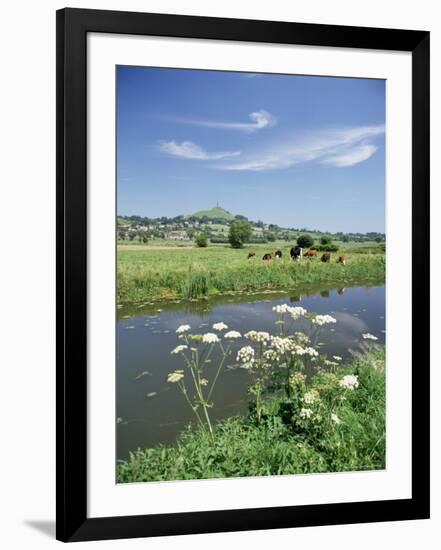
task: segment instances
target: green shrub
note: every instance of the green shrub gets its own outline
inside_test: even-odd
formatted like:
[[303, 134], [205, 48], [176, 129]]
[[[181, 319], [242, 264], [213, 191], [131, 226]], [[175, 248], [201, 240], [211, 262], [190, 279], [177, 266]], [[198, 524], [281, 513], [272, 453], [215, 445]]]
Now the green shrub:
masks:
[[200, 234], [198, 234], [195, 238], [195, 242], [198, 247], [203, 248], [207, 247], [208, 245], [208, 240], [206, 235], [202, 233]]
[[301, 234], [297, 239], [297, 245], [303, 248], [310, 248], [314, 245], [314, 240], [311, 235], [307, 234]]
[[324, 252], [336, 252], [340, 249], [339, 248], [336, 244], [332, 243], [327, 243], [329, 244], [323, 244], [318, 247], [318, 250]]
[[214, 244], [228, 244], [229, 242], [228, 238], [226, 237], [225, 237], [214, 236], [210, 237], [210, 242]]

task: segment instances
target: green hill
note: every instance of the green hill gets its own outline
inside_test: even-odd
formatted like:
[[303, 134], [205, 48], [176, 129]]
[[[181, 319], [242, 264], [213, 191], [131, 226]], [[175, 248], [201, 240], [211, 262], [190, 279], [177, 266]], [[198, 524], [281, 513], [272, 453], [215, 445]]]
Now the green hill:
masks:
[[204, 210], [198, 211], [190, 215], [189, 217], [201, 218], [206, 217], [209, 219], [222, 219], [228, 221], [234, 220], [234, 216], [229, 212], [223, 208], [217, 205], [212, 208], [208, 210]]

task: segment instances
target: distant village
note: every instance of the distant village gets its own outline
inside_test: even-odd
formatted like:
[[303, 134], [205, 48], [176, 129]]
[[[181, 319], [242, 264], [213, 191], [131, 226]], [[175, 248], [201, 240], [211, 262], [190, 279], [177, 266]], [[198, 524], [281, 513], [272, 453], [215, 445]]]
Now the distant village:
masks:
[[196, 221], [164, 222], [142, 223], [128, 220], [123, 223], [118, 223], [117, 228], [119, 239], [126, 239], [135, 238], [138, 236], [146, 235], [153, 238], [160, 238], [169, 240], [186, 241], [192, 240], [194, 232], [207, 225], [214, 223], [210, 220], [202, 222]]
[[302, 228], [284, 228], [274, 224], [267, 224], [260, 220], [255, 222], [240, 215], [235, 216], [218, 205], [209, 210], [197, 212], [189, 216], [151, 218], [134, 215], [117, 217], [117, 238], [121, 241], [137, 241], [145, 243], [153, 239], [162, 239], [172, 241], [192, 241], [197, 234], [205, 234], [210, 241], [214, 243], [228, 242], [227, 238], [229, 226], [233, 220], [246, 220], [252, 225], [253, 233], [253, 243], [264, 243], [279, 240], [289, 241], [296, 238], [300, 233], [309, 233], [318, 237], [322, 235], [330, 235], [334, 240], [362, 242], [372, 241], [385, 242], [385, 234], [376, 232], [360, 233], [345, 233], [341, 232], [333, 233], [314, 229]]

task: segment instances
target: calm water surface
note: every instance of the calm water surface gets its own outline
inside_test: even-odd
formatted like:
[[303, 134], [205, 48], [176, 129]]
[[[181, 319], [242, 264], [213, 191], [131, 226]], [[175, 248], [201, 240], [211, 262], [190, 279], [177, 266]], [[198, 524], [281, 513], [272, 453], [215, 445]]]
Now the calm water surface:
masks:
[[[359, 286], [342, 289], [329, 289], [311, 288], [293, 292], [250, 293], [207, 300], [160, 303], [123, 307], [118, 310], [116, 379], [117, 427], [117, 459], [126, 459], [130, 450], [164, 444], [172, 444], [181, 430], [192, 420], [192, 413], [177, 386], [167, 383], [167, 373], [183, 367], [181, 358], [169, 353], [179, 342], [175, 330], [182, 324], [189, 324], [195, 332], [212, 331], [211, 324], [222, 321], [230, 328], [242, 333], [252, 330], [265, 330], [274, 334], [277, 332], [276, 317], [272, 309], [274, 305], [283, 303], [298, 304], [312, 312], [332, 314], [338, 323], [324, 326], [320, 333], [320, 352], [340, 356], [344, 359], [350, 359], [351, 352], [359, 350], [363, 341], [360, 335], [368, 331], [378, 337], [379, 344], [385, 342], [385, 286]], [[247, 391], [249, 376], [244, 370], [227, 368], [220, 375], [213, 396], [215, 406], [211, 413], [214, 419], [245, 413], [247, 409]], [[214, 361], [206, 366], [207, 378], [215, 371], [216, 357], [212, 356]], [[295, 330], [305, 330], [307, 325], [295, 324]], [[245, 345], [242, 340], [236, 347]]]

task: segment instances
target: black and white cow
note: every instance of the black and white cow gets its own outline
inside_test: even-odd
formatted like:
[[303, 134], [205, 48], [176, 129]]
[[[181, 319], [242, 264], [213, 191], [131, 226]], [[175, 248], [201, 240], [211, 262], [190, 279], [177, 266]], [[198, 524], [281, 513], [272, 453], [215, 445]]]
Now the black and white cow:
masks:
[[291, 259], [296, 260], [302, 258], [303, 254], [303, 250], [302, 247], [298, 246], [296, 246], [291, 248], [290, 253]]

